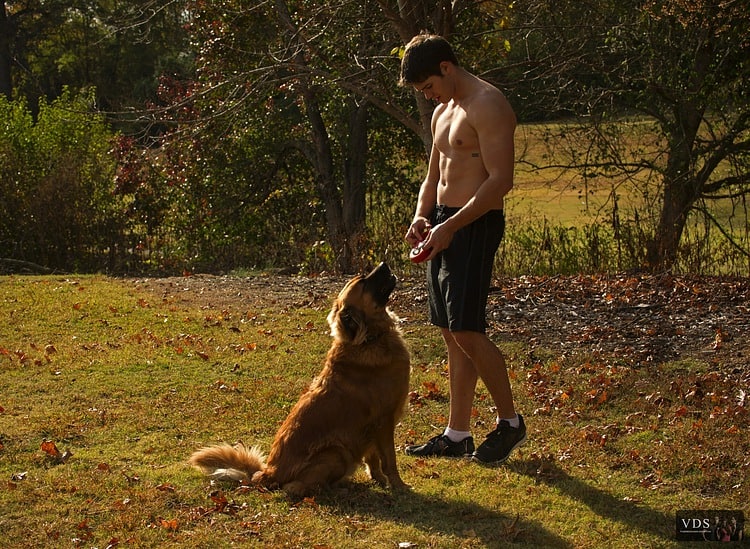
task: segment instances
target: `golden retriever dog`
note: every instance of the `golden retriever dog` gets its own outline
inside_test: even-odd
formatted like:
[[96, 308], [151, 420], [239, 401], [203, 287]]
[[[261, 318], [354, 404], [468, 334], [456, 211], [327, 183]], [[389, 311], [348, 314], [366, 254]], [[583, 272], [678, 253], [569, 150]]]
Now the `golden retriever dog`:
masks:
[[372, 480], [392, 489], [403, 489], [407, 487], [399, 475], [394, 444], [394, 430], [405, 407], [410, 373], [410, 358], [395, 317], [386, 306], [397, 280], [384, 262], [366, 276], [357, 276], [348, 282], [335, 300], [328, 317], [333, 343], [327, 354], [322, 370], [293, 408], [277, 432], [267, 459], [258, 447], [221, 445], [199, 449], [189, 459], [190, 464], [215, 478], [249, 481], [268, 488], [281, 488], [291, 497], [304, 497], [351, 475], [364, 460]]

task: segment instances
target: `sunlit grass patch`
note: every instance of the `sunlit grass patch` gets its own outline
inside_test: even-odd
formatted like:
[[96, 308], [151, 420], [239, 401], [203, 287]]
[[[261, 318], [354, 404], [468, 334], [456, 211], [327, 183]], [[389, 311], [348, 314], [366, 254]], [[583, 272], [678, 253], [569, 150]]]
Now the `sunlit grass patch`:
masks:
[[[370, 483], [360, 470], [351, 481], [300, 502], [250, 486], [211, 483], [185, 462], [192, 451], [203, 444], [242, 441], [268, 450], [277, 427], [321, 365], [330, 340], [325, 319], [332, 296], [296, 304], [193, 301], [176, 289], [159, 291], [139, 281], [92, 277], [5, 277], [0, 280], [0, 507], [0, 544], [7, 547], [112, 546], [228, 547], [232, 546], [411, 547], [589, 547], [674, 546], [674, 511], [683, 508], [744, 508], [748, 497], [748, 415], [739, 374], [696, 359], [663, 364], [639, 364], [625, 356], [534, 348], [523, 338], [499, 342], [505, 351], [518, 408], [526, 418], [530, 440], [502, 467], [483, 467], [465, 460], [423, 459], [398, 454], [399, 469], [412, 492], [397, 496]], [[413, 358], [409, 403], [395, 434], [399, 450], [444, 428], [448, 412], [448, 378], [443, 344], [436, 330], [413, 317], [402, 325]], [[482, 383], [478, 385], [471, 425], [478, 443], [492, 427], [496, 413]]]

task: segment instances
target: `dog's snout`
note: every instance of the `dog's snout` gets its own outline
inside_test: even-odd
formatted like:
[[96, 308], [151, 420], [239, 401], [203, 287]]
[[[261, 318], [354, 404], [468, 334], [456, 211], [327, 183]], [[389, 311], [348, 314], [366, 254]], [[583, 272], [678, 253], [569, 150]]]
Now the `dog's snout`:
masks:
[[383, 261], [364, 278], [365, 285], [381, 306], [386, 304], [397, 283], [397, 277], [391, 271], [388, 265]]
[[380, 275], [387, 274], [392, 274], [389, 267], [386, 262], [381, 262], [378, 266], [373, 269], [367, 276], [367, 278]]
[[365, 277], [365, 281], [370, 282], [373, 284], [379, 284], [386, 285], [392, 282], [395, 284], [396, 278], [386, 263], [382, 262]]

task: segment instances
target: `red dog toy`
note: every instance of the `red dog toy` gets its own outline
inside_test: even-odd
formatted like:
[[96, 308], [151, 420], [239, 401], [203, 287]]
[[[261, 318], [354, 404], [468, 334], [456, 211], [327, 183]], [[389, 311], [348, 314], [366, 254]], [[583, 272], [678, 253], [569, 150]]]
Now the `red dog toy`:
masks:
[[409, 257], [412, 262], [416, 263], [420, 263], [426, 260], [432, 251], [432, 247], [426, 247], [424, 244], [424, 238], [429, 234], [429, 230], [425, 229], [422, 235], [424, 237], [420, 243], [417, 246], [410, 250]]
[[414, 248], [410, 251], [409, 256], [410, 260], [415, 263], [420, 263], [425, 261], [430, 254], [432, 250], [431, 246], [429, 248], [421, 244]]

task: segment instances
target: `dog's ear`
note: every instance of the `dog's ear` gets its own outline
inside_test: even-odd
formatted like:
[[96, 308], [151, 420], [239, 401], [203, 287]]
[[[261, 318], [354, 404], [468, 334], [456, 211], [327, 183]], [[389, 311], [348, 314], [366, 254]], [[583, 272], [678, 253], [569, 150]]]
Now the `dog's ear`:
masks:
[[362, 311], [350, 306], [345, 306], [339, 311], [338, 318], [338, 324], [340, 325], [343, 338], [348, 340], [357, 345], [363, 343], [367, 337], [367, 331], [366, 320]]

